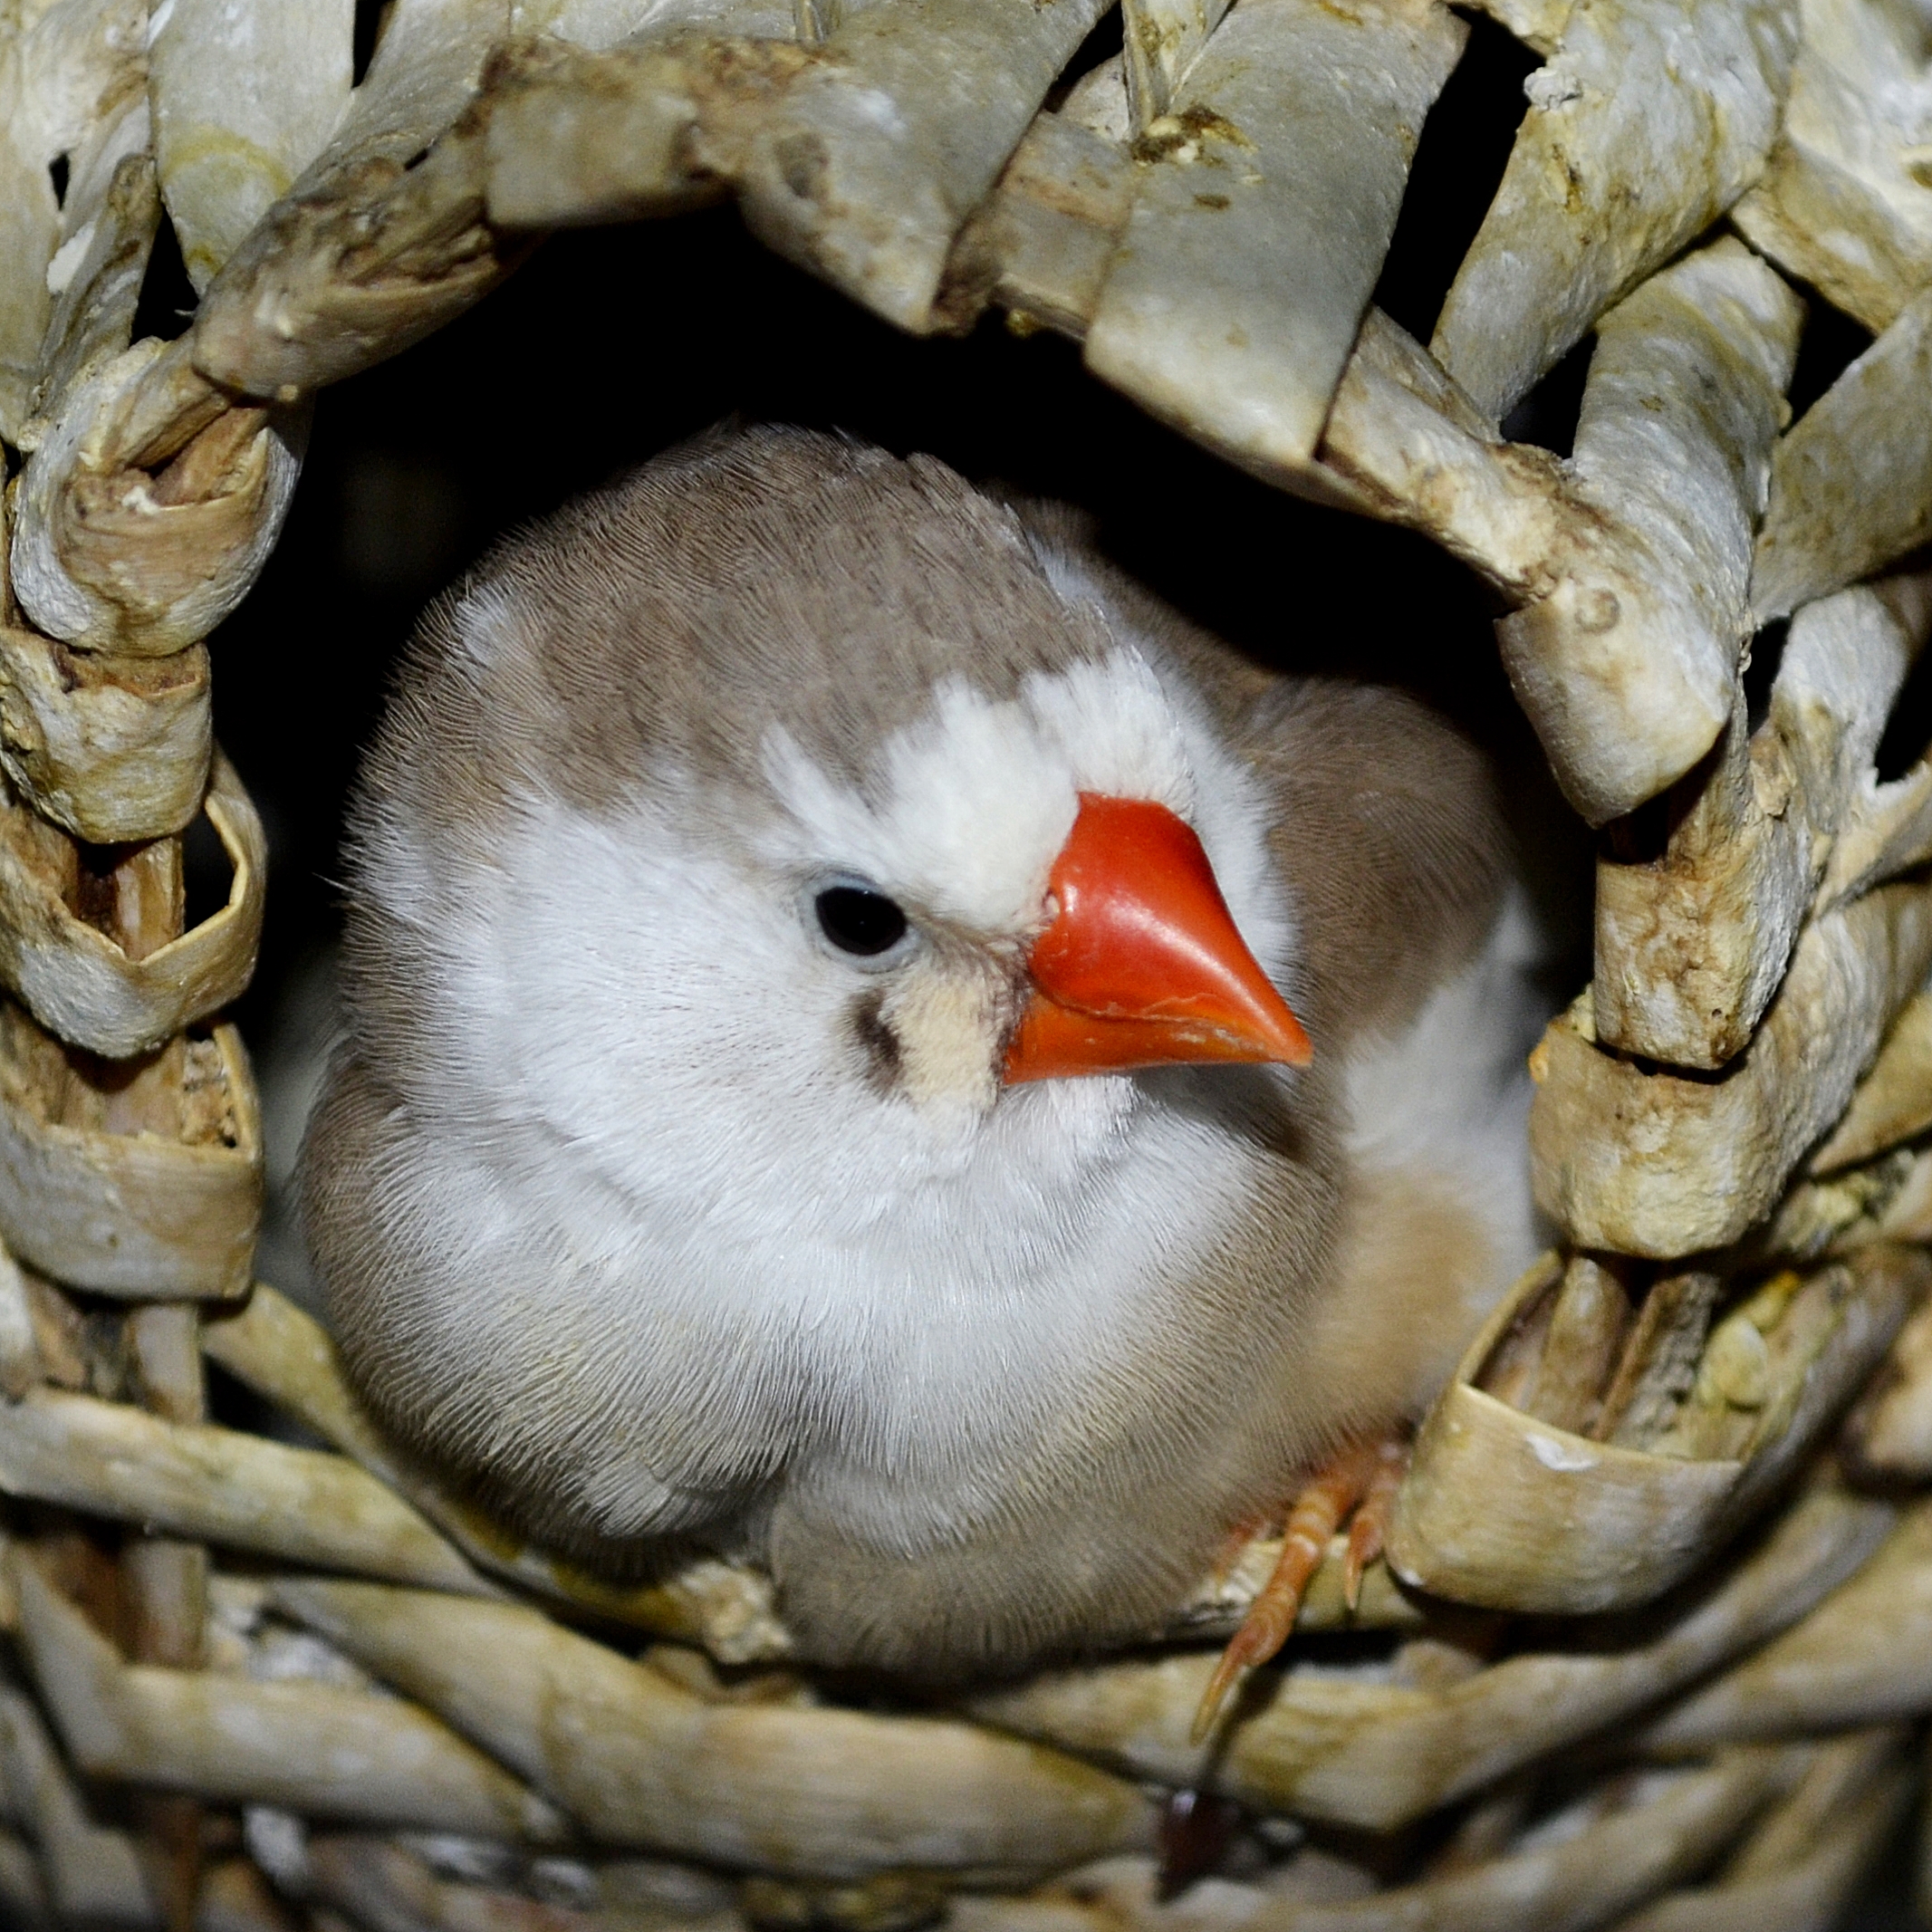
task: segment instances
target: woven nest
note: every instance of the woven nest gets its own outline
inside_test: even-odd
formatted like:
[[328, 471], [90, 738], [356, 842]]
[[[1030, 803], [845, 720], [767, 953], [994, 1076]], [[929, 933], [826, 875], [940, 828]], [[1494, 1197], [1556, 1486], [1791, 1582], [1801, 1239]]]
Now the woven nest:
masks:
[[[0, 1586], [0, 1908], [24, 1926], [562, 1932], [703, 1923], [888, 1932], [944, 1917], [957, 1931], [1821, 1926], [1840, 1910], [1912, 1801], [1932, 1644], [1932, 761], [1880, 783], [1874, 755], [1932, 615], [1932, 579], [1900, 562], [1932, 534], [1932, 104], [1922, 11], [1886, 0], [1487, 0], [1485, 10], [1543, 57], [1499, 190], [1425, 348], [1371, 304], [1424, 120], [1463, 53], [1468, 24], [1431, 0], [1123, 0], [1124, 53], [1067, 80], [1107, 0], [397, 0], [353, 88], [349, 4], [0, 0], [0, 426], [10, 466], [0, 609], [0, 1485], [14, 1499]], [[1531, 1149], [1539, 1200], [1567, 1241], [1510, 1293], [1422, 1427], [1389, 1544], [1350, 1612], [1333, 1555], [1306, 1596], [1296, 1641], [1205, 1755], [1187, 1735], [1203, 1681], [1275, 1553], [1261, 1543], [1121, 1658], [928, 1706], [866, 1702], [796, 1668], [766, 1579], [708, 1561], [644, 1589], [603, 1584], [514, 1539], [398, 1459], [341, 1381], [327, 1334], [252, 1273], [263, 1156], [248, 1062], [219, 1014], [247, 984], [263, 918], [263, 828], [211, 736], [207, 639], [269, 558], [299, 472], [312, 392], [416, 341], [485, 294], [548, 228], [672, 214], [732, 196], [761, 240], [909, 332], [963, 332], [987, 309], [1081, 340], [1087, 367], [1167, 423], [1280, 488], [1427, 533], [1495, 587], [1504, 661], [1566, 796], [1600, 837], [1593, 981], [1538, 1047]], [[1572, 456], [1507, 441], [1496, 427], [1549, 370], [1595, 336]], [[1807, 316], [1795, 280], [1875, 338], [1795, 424], [1784, 399]], [[162, 203], [201, 301], [178, 340], [129, 341]], [[206, 1421], [205, 1358], [328, 1449]], [[204, 814], [233, 866], [226, 904], [185, 926], [182, 836]], [[1751, 640], [1789, 618], [1768, 697], [1745, 702]], [[1169, 1898], [1155, 1875], [1168, 1867], [1218, 1873]]]

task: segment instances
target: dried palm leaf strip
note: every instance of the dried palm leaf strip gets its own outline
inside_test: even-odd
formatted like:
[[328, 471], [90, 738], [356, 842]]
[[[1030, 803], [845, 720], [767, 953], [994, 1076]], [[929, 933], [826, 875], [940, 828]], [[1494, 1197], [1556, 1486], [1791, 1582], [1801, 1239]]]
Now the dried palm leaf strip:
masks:
[[460, 119], [476, 94], [490, 52], [507, 34], [511, 19], [505, 0], [397, 0], [369, 71], [329, 145], [254, 227], [206, 292], [191, 333], [194, 367], [226, 389], [262, 398], [302, 394], [360, 370], [427, 335], [481, 297], [514, 263], [501, 254], [482, 214], [479, 128]]
[[117, 1297], [224, 1298], [245, 1292], [262, 1198], [262, 1146], [252, 1079], [237, 1033], [228, 1026], [149, 1069], [156, 1096], [178, 1119], [172, 1129], [98, 1120], [77, 1123], [62, 1114], [102, 1110], [60, 1047], [10, 1005], [0, 1009], [0, 1231], [19, 1257], [55, 1280]]
[[270, 1682], [127, 1663], [18, 1548], [9, 1557], [19, 1598], [22, 1650], [70, 1756], [84, 1774], [190, 1793], [211, 1800], [279, 1805], [308, 1816], [523, 1841], [555, 1842], [566, 1829], [554, 1809], [441, 1724], [402, 1699], [299, 1681]]
[[[332, 1908], [354, 1926], [411, 1932], [648, 1932], [661, 1925], [693, 1932], [740, 1932], [745, 1920], [735, 1912], [717, 1911], [706, 1918], [678, 1917], [644, 1909], [576, 1899], [566, 1905], [493, 1884], [446, 1877], [425, 1853], [423, 1842], [368, 1834], [332, 1832], [307, 1840], [303, 1898], [311, 1908]], [[453, 1862], [454, 1847], [438, 1846], [445, 1870]], [[943, 1891], [928, 1884], [928, 1895], [943, 1905]], [[272, 1932], [273, 1920], [259, 1932]]]
[[1169, 114], [1153, 123], [1142, 145], [1157, 155], [1140, 174], [1129, 219], [1085, 337], [1086, 366], [1162, 420], [1265, 479], [1331, 500], [1350, 500], [1314, 462], [1316, 447], [1388, 247], [1424, 117], [1462, 51], [1467, 28], [1432, 0], [1371, 0], [1343, 11], [1312, 0], [1243, 0], [1198, 55]]
[[88, 245], [65, 222], [50, 171], [51, 163], [67, 158], [70, 187], [111, 174], [119, 159], [147, 146], [145, 32], [147, 9], [140, 0], [61, 0], [0, 43], [0, 437], [16, 446], [34, 407], [55, 295], [48, 274], [62, 248], [72, 249], [65, 270]]
[[1750, 1046], [1718, 1077], [1680, 1075], [1616, 1058], [1596, 1043], [1588, 993], [1550, 1025], [1532, 1061], [1539, 1083], [1529, 1126], [1537, 1202], [1582, 1247], [1666, 1259], [1726, 1246], [1773, 1211], [1796, 1164], [1842, 1111], [1893, 1018], [1919, 987], [1932, 961], [1932, 900], [1919, 886], [1893, 884], [1832, 910], [1806, 928], [1779, 992]]
[[889, 320], [915, 332], [957, 325], [958, 317], [936, 306], [954, 238], [992, 187], [1053, 81], [1103, 10], [1102, 0], [1065, 0], [1044, 9], [1016, 0], [896, 0], [893, 5], [849, 10], [829, 39], [812, 48], [716, 34], [716, 28], [751, 24], [734, 9], [685, 8], [656, 26], [705, 19], [712, 33], [572, 56], [534, 51], [495, 87], [486, 145], [491, 218], [510, 228], [620, 219], [699, 205], [735, 185], [747, 224], [770, 245]]
[[1695, 1874], [1720, 1854], [1802, 1773], [1805, 1753], [1739, 1750], [1725, 1753], [1697, 1773], [1653, 1773], [1636, 1783], [1621, 1802], [1593, 1798], [1562, 1814], [1543, 1838], [1466, 1869], [1390, 1888], [1371, 1897], [1330, 1902], [1295, 1898], [1290, 1882], [1261, 1887], [1211, 1879], [1196, 1883], [1179, 1901], [1169, 1902], [1151, 1862], [1120, 1860], [1071, 1877], [1027, 1899], [957, 1899], [950, 1921], [961, 1932], [1587, 1932]]
[[266, 839], [259, 817], [232, 765], [217, 754], [203, 806], [234, 870], [226, 903], [196, 927], [138, 958], [69, 908], [72, 854], [24, 807], [0, 801], [0, 982], [14, 992], [52, 1032], [88, 1050], [116, 1060], [144, 1052], [235, 1001], [248, 984], [259, 943], [267, 865]]
[[148, 104], [135, 88], [109, 120], [91, 126], [69, 159], [66, 188], [61, 203], [59, 245], [46, 265], [45, 284], [52, 302], [30, 399], [33, 413], [16, 427], [18, 446], [31, 450], [45, 435], [45, 416], [85, 370], [127, 347], [161, 209], [149, 142]]
[[1790, 1473], [1873, 1370], [1932, 1281], [1932, 1261], [1917, 1250], [1876, 1246], [1745, 1304], [1700, 1348], [1692, 1401], [1665, 1416], [1642, 1444], [1597, 1439], [1515, 1407], [1482, 1385], [1502, 1344], [1546, 1291], [1533, 1274], [1492, 1315], [1425, 1422], [1389, 1534], [1389, 1562], [1402, 1579], [1449, 1599], [1521, 1611], [1584, 1613], [1626, 1609], [1651, 1600], [1688, 1576]]
[[1800, 1621], [1668, 1712], [1641, 1734], [1640, 1747], [1647, 1752], [1697, 1754], [1717, 1743], [1793, 1737], [1912, 1718], [1932, 1710], [1932, 1508], [1921, 1504], [1908, 1513], [1871, 1559]]
[[898, 0], [849, 14], [779, 94], [746, 144], [739, 180], [739, 203], [748, 227], [767, 245], [890, 322], [917, 332], [928, 330], [953, 237], [991, 187], [1054, 81], [1105, 8], [1106, 0], [1062, 0], [1040, 8], [1028, 0]]
[[131, 1406], [43, 1388], [0, 1411], [0, 1488], [12, 1495], [60, 1504], [96, 1516], [326, 1570], [343, 1571], [454, 1593], [487, 1593], [491, 1588], [414, 1510], [349, 1459], [206, 1424], [170, 1421]]
[[279, 1582], [272, 1600], [383, 1679], [428, 1706], [566, 1809], [593, 1838], [741, 1868], [839, 1878], [892, 1869], [947, 1870], [986, 1883], [1008, 1883], [1109, 1851], [1149, 1847], [1154, 1824], [1150, 1802], [1131, 1785], [1067, 1757], [951, 1720], [876, 1716], [842, 1709], [706, 1703], [668, 1677], [524, 1608], [322, 1580]]
[[82, 649], [162, 658], [196, 645], [240, 603], [273, 550], [297, 481], [308, 421], [303, 412], [204, 409], [207, 420], [159, 474], [125, 457], [120, 439], [128, 413], [177, 363], [165, 345], [150, 337], [88, 373], [62, 399], [22, 478], [10, 549], [14, 594], [37, 628]]
[[[1872, 762], [1895, 698], [1932, 625], [1932, 576], [1919, 575], [1850, 590], [1803, 608], [1793, 620], [1763, 726], [1750, 735], [1739, 690], [1717, 751], [1669, 795], [1670, 829], [1659, 852], [1629, 828], [1613, 835], [1597, 867], [1593, 1013], [1599, 1041], [1620, 1051], [1682, 1066], [1718, 1069], [1745, 1047], [1783, 975], [1801, 921], [1844, 895], [1813, 899], [1841, 830], [1867, 809], [1878, 784]], [[1747, 554], [1748, 525], [1737, 533]]]
[[199, 293], [269, 208], [285, 192], [326, 143], [351, 104], [353, 0], [308, 0], [298, 7], [244, 10], [226, 0], [175, 0], [158, 19], [149, 53], [149, 90], [154, 119], [154, 145], [162, 188], [188, 278]]
[[1869, 1072], [1860, 1082], [1839, 1124], [1807, 1162], [1807, 1173], [1821, 1176], [1865, 1160], [1923, 1132], [1932, 1122], [1932, 992], [1920, 992], [1900, 1012]]
[[1918, 1780], [1898, 1730], [1864, 1732], [1811, 1749], [1811, 1764], [1794, 1791], [1772, 1809], [1710, 1883], [1666, 1897], [1618, 1926], [1617, 1932], [1808, 1932], [1837, 1924], [1860, 1883], [1880, 1857], [1913, 1800]]
[[996, 303], [1022, 325], [1048, 327], [1078, 341], [1084, 338], [1133, 206], [1136, 171], [1125, 148], [1083, 124], [1070, 112], [1037, 115], [1003, 174], [997, 189], [963, 230], [948, 265], [942, 303], [963, 317], [976, 316], [988, 301]]
[[[1734, 239], [1702, 249], [1645, 284], [1601, 320], [1568, 476], [1571, 491], [1614, 533], [1615, 578], [1605, 579], [1581, 544], [1581, 571], [1552, 558], [1553, 584], [1496, 628], [1505, 665], [1569, 797], [1593, 823], [1633, 808], [1703, 757], [1737, 706], [1737, 666], [1753, 628], [1748, 604], [1751, 541], [1795, 352], [1802, 307], [1782, 281]], [[1664, 1024], [1663, 1059], [1702, 1046]], [[1615, 912], [1599, 925], [1599, 946], [1624, 948]], [[1728, 989], [1722, 1004], [1734, 1008], [1741, 993]]]
[[0, 1687], [0, 1775], [21, 1822], [33, 1837], [49, 1901], [63, 1925], [141, 1927], [156, 1924], [134, 1843], [127, 1833], [96, 1823], [32, 1699], [12, 1685]]
[[1524, 86], [1531, 101], [1496, 197], [1448, 293], [1430, 346], [1437, 359], [1493, 420], [1499, 419], [1621, 297], [1705, 230], [1761, 175], [1778, 127], [1798, 42], [1797, 0], [1707, 0], [1687, 11], [1675, 0], [1580, 0], [1564, 21], [1559, 51]]
[[652, 218], [695, 209], [727, 197], [743, 168], [751, 134], [775, 106], [783, 88], [814, 59], [812, 49], [788, 42], [693, 33], [593, 52], [553, 45], [526, 50], [493, 83], [485, 139], [486, 197], [490, 221], [505, 229], [540, 229]]
[[1490, 16], [1528, 46], [1547, 58], [1558, 50], [1566, 22], [1572, 9], [1572, 0], [1477, 0], [1476, 10]]
[[34, 812], [86, 843], [116, 844], [183, 831], [200, 811], [208, 785], [213, 751], [208, 653], [201, 644], [160, 660], [82, 653], [37, 633], [0, 625], [0, 769]]
[[[1899, 1332], [1885, 1367], [1848, 1419], [1845, 1435], [1848, 1448], [1858, 1467], [1886, 1476], [1921, 1482], [1932, 1477], [1932, 1306], [1919, 1310]], [[1932, 1154], [1921, 1153], [1913, 1162], [1922, 1200], [1932, 1201]], [[1925, 1238], [1932, 1238], [1932, 1212], [1927, 1212]]]
[[1227, 11], [1230, 0], [1121, 0], [1122, 62], [1124, 85], [1132, 130], [1144, 135], [1150, 122], [1169, 111], [1189, 72]]
[[1192, 1716], [1215, 1662], [1211, 1656], [1182, 1655], [1045, 1675], [1018, 1687], [976, 1696], [966, 1706], [983, 1719], [1166, 1784], [1205, 1784], [1256, 1808], [1386, 1831], [1646, 1707], [1790, 1625], [1858, 1567], [1886, 1535], [1895, 1517], [1882, 1503], [1821, 1490], [1802, 1497], [1771, 1528], [1763, 1543], [1706, 1585], [1662, 1629], [1639, 1625], [1624, 1647], [1608, 1641], [1600, 1626], [1572, 1652], [1555, 1648], [1511, 1657], [1443, 1689], [1364, 1681], [1302, 1666], [1259, 1677], [1248, 1705], [1209, 1757], [1189, 1742]]
[[[1706, 752], [1733, 706], [1735, 661], [1705, 627], [1684, 631], [1683, 595], [1642, 533], [1621, 522], [1616, 493], [1641, 448], [1609, 462], [1601, 496], [1570, 466], [1535, 447], [1507, 443], [1429, 354], [1379, 311], [1370, 311], [1329, 414], [1319, 457], [1379, 518], [1420, 531], [1480, 572], [1519, 612], [1501, 626], [1506, 661], [1568, 799], [1594, 825], [1624, 815], [1679, 777]], [[1655, 428], [1700, 476], [1700, 494], [1752, 512], [1750, 454], [1727, 444], [1723, 422], [1750, 419], [1741, 394], [1725, 409], [1703, 415], [1696, 379], [1677, 390], [1685, 414]], [[1767, 291], [1759, 330], [1760, 375], [1751, 377], [1749, 356], [1707, 371], [1717, 386], [1748, 392], [1775, 363], [1781, 300]], [[1603, 394], [1599, 429], [1607, 451], [1633, 438], [1617, 419], [1625, 409], [1643, 409], [1641, 385], [1622, 382]], [[1684, 529], [1671, 542], [1702, 550], [1716, 541]], [[1652, 520], [1667, 530], [1673, 513], [1659, 499]], [[1723, 264], [1722, 277], [1750, 281], [1741, 264]]]
[[1802, 604], [1872, 573], [1932, 537], [1932, 290], [1916, 296], [1864, 354], [1856, 360], [1780, 442], [1773, 459], [1769, 502], [1755, 549], [1751, 598], [1761, 622], [1787, 614]]
[[1764, 178], [1732, 210], [1732, 220], [1760, 251], [1877, 333], [1889, 325], [1913, 296], [1932, 283], [1932, 185], [1927, 178], [1926, 135], [1932, 127], [1932, 72], [1927, 66], [1920, 24], [1909, 13], [1864, 0], [1800, 0], [1802, 36], [1783, 123]]

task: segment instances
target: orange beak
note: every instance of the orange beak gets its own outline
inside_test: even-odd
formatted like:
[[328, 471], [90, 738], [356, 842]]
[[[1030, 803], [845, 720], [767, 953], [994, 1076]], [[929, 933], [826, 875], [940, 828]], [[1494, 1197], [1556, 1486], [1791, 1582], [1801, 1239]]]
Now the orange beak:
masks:
[[1082, 793], [1075, 823], [1049, 878], [1058, 910], [1028, 959], [1033, 992], [1006, 1055], [1005, 1082], [1120, 1072], [1165, 1063], [1210, 1062], [1307, 1063], [1312, 1055], [1308, 1035], [1244, 942], [1232, 918], [1199, 839], [1177, 814], [1158, 803]]

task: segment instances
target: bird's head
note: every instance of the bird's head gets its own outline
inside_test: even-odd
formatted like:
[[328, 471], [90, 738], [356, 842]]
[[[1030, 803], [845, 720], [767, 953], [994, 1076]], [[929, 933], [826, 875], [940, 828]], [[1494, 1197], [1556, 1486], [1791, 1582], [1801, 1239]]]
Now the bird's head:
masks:
[[[1073, 1143], [1100, 1147], [1137, 1090], [1126, 1074], [1179, 1062], [1304, 1062], [1311, 1047], [1276, 981], [1292, 969], [1292, 934], [1259, 788], [1180, 662], [1016, 516], [927, 458], [904, 461], [825, 437], [772, 431], [721, 439], [657, 465], [501, 553], [448, 610], [443, 652], [419, 707], [476, 724], [436, 733], [433, 773], [378, 751], [363, 833], [370, 898], [413, 879], [452, 908], [446, 916], [396, 899], [398, 944], [447, 918], [457, 927], [432, 971], [453, 1042], [498, 1096], [471, 1117], [539, 1122], [631, 1197], [738, 1203], [745, 1222], [774, 1176], [817, 1200], [844, 1186], [878, 1206], [919, 1174], [957, 1173], [974, 1144], [1005, 1143], [1027, 1185], [1048, 1190]], [[407, 863], [410, 793], [438, 816], [482, 785], [496, 799], [474, 865]]]
[[1307, 1062], [1312, 1047], [1298, 1020], [1245, 939], [1192, 818], [1199, 808], [1200, 780], [1181, 711], [1133, 641], [1117, 638], [1101, 656], [1026, 676], [1010, 699], [992, 701], [962, 680], [941, 684], [927, 716], [885, 746], [868, 783], [852, 789], [830, 779], [781, 727], [767, 738], [764, 764], [782, 809], [768, 850], [798, 887], [799, 919], [831, 978], [845, 982], [850, 1035], [875, 1086], [923, 1106], [987, 1110], [1006, 1086], [1193, 1062]]

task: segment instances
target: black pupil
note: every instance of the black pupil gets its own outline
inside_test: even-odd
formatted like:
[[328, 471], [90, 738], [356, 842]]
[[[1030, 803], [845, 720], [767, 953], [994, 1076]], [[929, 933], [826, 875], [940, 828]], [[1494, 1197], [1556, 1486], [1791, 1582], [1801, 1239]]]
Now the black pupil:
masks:
[[901, 908], [888, 897], [858, 888], [832, 887], [819, 893], [815, 904], [818, 919], [828, 940], [845, 952], [860, 956], [875, 956], [889, 950], [905, 935], [908, 921]]

